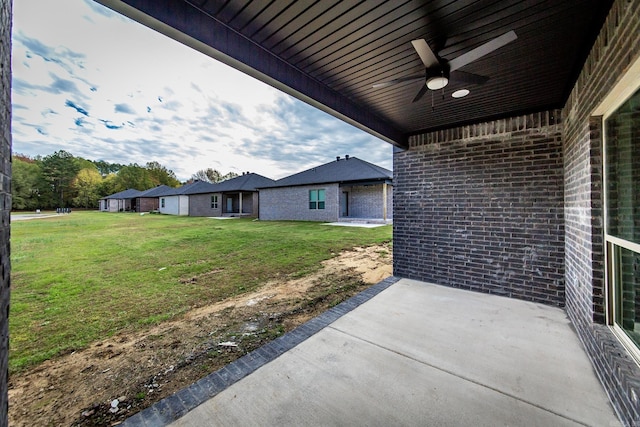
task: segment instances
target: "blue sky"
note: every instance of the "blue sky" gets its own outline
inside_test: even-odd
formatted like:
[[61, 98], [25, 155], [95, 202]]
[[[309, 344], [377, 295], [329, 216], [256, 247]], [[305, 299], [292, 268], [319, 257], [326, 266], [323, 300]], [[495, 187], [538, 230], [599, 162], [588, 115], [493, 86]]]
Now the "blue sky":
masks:
[[225, 173], [251, 171], [276, 179], [348, 154], [391, 169], [392, 165], [391, 145], [240, 72], [89, 0], [20, 0], [14, 2], [13, 41], [13, 152], [31, 155], [47, 155], [61, 149], [85, 158], [127, 164], [157, 161], [175, 172], [179, 179], [185, 180], [198, 170], [210, 167]]

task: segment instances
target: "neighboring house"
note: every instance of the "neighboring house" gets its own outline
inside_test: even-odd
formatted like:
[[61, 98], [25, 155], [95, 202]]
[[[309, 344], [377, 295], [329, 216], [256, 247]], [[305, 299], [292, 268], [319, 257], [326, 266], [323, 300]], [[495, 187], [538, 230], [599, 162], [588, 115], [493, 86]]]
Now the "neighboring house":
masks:
[[159, 210], [159, 195], [169, 192], [174, 189], [168, 186], [164, 185], [159, 185], [159, 186], [149, 189], [140, 193], [136, 198], [136, 212], [146, 212], [155, 211]]
[[260, 220], [304, 220], [317, 221], [362, 220], [387, 222], [392, 219], [393, 192], [392, 187], [392, 171], [348, 155], [343, 158], [337, 157], [336, 160], [278, 180], [272, 185], [260, 188]]
[[206, 194], [192, 194], [189, 198], [189, 208], [192, 216], [245, 216], [258, 217], [260, 210], [260, 197], [258, 193], [258, 188], [266, 186], [273, 185], [275, 181], [259, 174], [246, 172], [239, 176], [214, 184], [211, 192]]
[[193, 187], [200, 183], [202, 181], [196, 181], [178, 188], [171, 188], [161, 193], [157, 194], [159, 203], [158, 210], [161, 214], [180, 215], [189, 215], [189, 198], [188, 191]]
[[137, 198], [144, 192], [134, 189], [128, 189], [105, 197], [99, 200], [99, 210], [105, 212], [123, 212], [136, 211], [137, 207]]
[[215, 184], [203, 183], [189, 191], [189, 215], [194, 216], [244, 216], [259, 217], [259, 194], [257, 188], [275, 184], [274, 180], [255, 173], [243, 173], [243, 175]]

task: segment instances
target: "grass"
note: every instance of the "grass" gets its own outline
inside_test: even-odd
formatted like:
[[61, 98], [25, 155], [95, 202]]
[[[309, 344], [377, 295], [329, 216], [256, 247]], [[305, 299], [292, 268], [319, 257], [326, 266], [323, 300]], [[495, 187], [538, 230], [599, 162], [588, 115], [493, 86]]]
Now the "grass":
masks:
[[10, 371], [17, 372], [58, 355], [74, 351], [124, 330], [140, 330], [180, 315], [191, 309], [255, 289], [268, 280], [286, 277], [300, 277], [318, 270], [321, 262], [348, 248], [391, 241], [391, 226], [372, 228], [333, 227], [311, 222], [261, 222], [248, 219], [220, 220], [205, 218], [90, 212], [75, 212], [69, 215], [39, 220], [13, 222], [11, 229], [12, 288], [10, 324]]

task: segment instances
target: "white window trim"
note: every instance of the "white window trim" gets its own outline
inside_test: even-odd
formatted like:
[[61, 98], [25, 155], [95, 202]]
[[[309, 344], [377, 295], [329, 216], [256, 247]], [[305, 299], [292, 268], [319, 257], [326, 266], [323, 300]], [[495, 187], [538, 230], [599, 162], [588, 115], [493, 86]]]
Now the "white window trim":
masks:
[[615, 323], [616, 313], [614, 294], [615, 269], [613, 267], [612, 252], [613, 244], [632, 251], [640, 252], [640, 245], [607, 234], [607, 208], [608, 204], [606, 191], [607, 185], [607, 174], [605, 168], [607, 163], [606, 154], [606, 138], [605, 121], [640, 88], [640, 57], [639, 57], [594, 111], [592, 116], [602, 116], [602, 158], [603, 169], [602, 173], [603, 185], [603, 229], [605, 288], [605, 303], [606, 323], [636, 363], [640, 367], [640, 348], [631, 340], [623, 329]]

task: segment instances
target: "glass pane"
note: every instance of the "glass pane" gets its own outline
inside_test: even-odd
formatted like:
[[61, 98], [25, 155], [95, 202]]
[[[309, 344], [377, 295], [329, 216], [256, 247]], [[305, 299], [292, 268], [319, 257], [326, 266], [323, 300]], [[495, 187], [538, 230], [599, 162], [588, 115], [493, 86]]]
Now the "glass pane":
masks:
[[316, 203], [318, 202], [309, 202], [309, 209], [316, 209]]
[[605, 122], [606, 142], [606, 162], [605, 167], [607, 183], [606, 191], [607, 201], [607, 234], [615, 236], [636, 243], [640, 243], [640, 89], [635, 94], [616, 110]]
[[325, 191], [323, 188], [322, 190], [318, 190], [318, 200], [324, 202], [325, 200]]
[[616, 307], [616, 322], [636, 345], [640, 345], [640, 254], [618, 246], [614, 246], [615, 283], [614, 282]]
[[320, 201], [319, 203], [318, 201], [318, 209], [325, 209], [325, 203], [324, 201]]
[[310, 190], [309, 193], [309, 198], [310, 202], [314, 202], [318, 200], [317, 197], [317, 190]]

